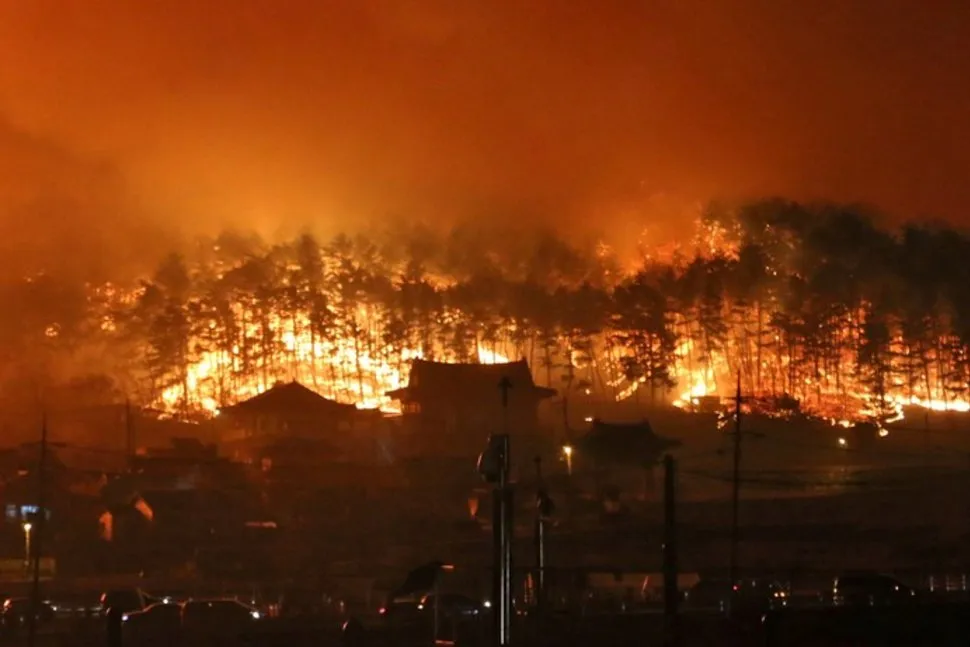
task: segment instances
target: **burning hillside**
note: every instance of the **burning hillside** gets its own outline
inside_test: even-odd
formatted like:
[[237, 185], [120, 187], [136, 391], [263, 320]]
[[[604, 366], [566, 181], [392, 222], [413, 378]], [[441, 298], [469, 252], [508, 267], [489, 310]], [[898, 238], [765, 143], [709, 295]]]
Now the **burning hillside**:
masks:
[[694, 241], [663, 262], [649, 255], [627, 272], [604, 245], [585, 250], [544, 235], [531, 249], [513, 251], [472, 236], [397, 235], [378, 240], [340, 237], [323, 246], [308, 236], [277, 246], [228, 235], [201, 245], [193, 254], [166, 258], [151, 278], [136, 286], [71, 286], [47, 276], [7, 287], [7, 301], [23, 315], [6, 326], [5, 348], [22, 363], [45, 358], [38, 371], [68, 357], [90, 357], [93, 347], [126, 395], [175, 413], [210, 413], [285, 380], [298, 380], [328, 397], [364, 407], [389, 409], [386, 392], [401, 386], [413, 358], [487, 363], [525, 356], [540, 382], [558, 389], [581, 389], [597, 398], [688, 405], [707, 395], [731, 395], [738, 372], [746, 395], [799, 400], [802, 409], [835, 419], [898, 419], [904, 405], [967, 411], [970, 369], [970, 239], [954, 232], [910, 228], [897, 235], [879, 229], [864, 215], [845, 209], [767, 202], [704, 218]]

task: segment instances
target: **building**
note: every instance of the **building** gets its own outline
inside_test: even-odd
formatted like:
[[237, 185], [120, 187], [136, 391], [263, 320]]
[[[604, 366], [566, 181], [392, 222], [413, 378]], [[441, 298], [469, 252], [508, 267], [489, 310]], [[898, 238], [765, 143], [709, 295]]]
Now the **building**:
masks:
[[[493, 433], [501, 433], [507, 426], [510, 433], [518, 435], [534, 434], [538, 429], [538, 407], [542, 401], [555, 395], [556, 390], [536, 386], [526, 360], [500, 364], [454, 364], [417, 360], [412, 363], [407, 387], [388, 392], [388, 396], [400, 402], [404, 426], [416, 440], [425, 439], [417, 445], [429, 445], [439, 451], [448, 448], [464, 449], [463, 444], [466, 439], [479, 449], [484, 438]], [[503, 405], [503, 390], [501, 385], [506, 379], [509, 385], [507, 407]]]
[[594, 462], [603, 467], [632, 467], [649, 469], [658, 463], [667, 452], [681, 446], [681, 442], [676, 439], [667, 438], [657, 435], [647, 420], [630, 423], [612, 423], [594, 419], [588, 432], [577, 440], [577, 451], [583, 458]]
[[222, 453], [232, 459], [258, 465], [267, 470], [274, 466], [281, 467], [289, 458], [300, 463], [332, 459], [341, 451], [339, 439], [353, 430], [357, 412], [356, 406], [332, 401], [296, 382], [278, 384], [261, 394], [232, 406], [221, 409], [218, 418]]
[[580, 472], [593, 473], [598, 489], [603, 485], [599, 479], [608, 478], [610, 482], [610, 489], [617, 488], [617, 498], [620, 490], [632, 491], [640, 488], [643, 499], [649, 498], [655, 491], [655, 480], [654, 469], [662, 460], [664, 455], [682, 445], [680, 440], [658, 436], [647, 420], [628, 423], [611, 423], [594, 419], [588, 432], [576, 440], [575, 449], [570, 458]]

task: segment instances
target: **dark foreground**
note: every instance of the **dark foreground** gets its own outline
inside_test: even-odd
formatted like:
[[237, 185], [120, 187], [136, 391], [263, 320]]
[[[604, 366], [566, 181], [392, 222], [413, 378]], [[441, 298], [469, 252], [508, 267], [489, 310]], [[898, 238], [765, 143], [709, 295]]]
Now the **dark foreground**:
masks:
[[[772, 647], [886, 646], [915, 647], [925, 646], [964, 647], [970, 644], [970, 603], [962, 601], [913, 604], [907, 606], [847, 608], [830, 607], [788, 608], [769, 612], [768, 616], [730, 619], [715, 613], [685, 613], [678, 618], [681, 647], [757, 646]], [[386, 627], [344, 629], [338, 621], [309, 618], [265, 619], [239, 635], [222, 637], [183, 635], [148, 636], [122, 644], [149, 647], [174, 647], [178, 645], [218, 645], [222, 647], [289, 647], [343, 645], [350, 647], [413, 647], [436, 644], [431, 627], [392, 628]], [[590, 645], [609, 647], [665, 645], [663, 613], [629, 613], [580, 616], [552, 615], [542, 620], [521, 616], [514, 626], [513, 644], [525, 647], [584, 647]], [[35, 642], [36, 646], [79, 647], [110, 645], [103, 619], [90, 618], [59, 622], [42, 628]], [[491, 644], [488, 618], [477, 618], [467, 622], [441, 622], [436, 640], [439, 645], [484, 647]], [[2, 645], [27, 645], [25, 631], [3, 633]]]

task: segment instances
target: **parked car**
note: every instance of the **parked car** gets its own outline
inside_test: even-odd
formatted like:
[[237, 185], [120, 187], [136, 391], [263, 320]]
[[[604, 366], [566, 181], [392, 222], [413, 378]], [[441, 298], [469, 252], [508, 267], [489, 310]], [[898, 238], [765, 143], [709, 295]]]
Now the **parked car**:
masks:
[[181, 605], [176, 603], [157, 602], [148, 606], [143, 610], [126, 613], [122, 616], [122, 644], [130, 646], [137, 645], [162, 644], [175, 644], [181, 628]]
[[891, 576], [875, 572], [862, 571], [845, 573], [836, 578], [833, 584], [832, 601], [835, 606], [880, 606], [909, 603], [914, 601], [916, 594], [915, 590]]
[[[2, 609], [2, 622], [5, 629], [10, 630], [16, 630], [27, 625], [30, 616], [31, 602], [30, 598], [9, 598], [4, 601]], [[49, 623], [55, 619], [55, 611], [51, 604], [45, 601], [40, 601], [36, 614], [36, 619], [39, 624]]]
[[395, 599], [391, 601], [380, 610], [381, 615], [387, 623], [402, 624], [431, 623], [436, 603], [438, 606], [439, 620], [468, 618], [480, 615], [487, 609], [488, 605], [465, 595], [453, 593], [442, 593], [437, 597], [433, 594], [428, 594]]
[[712, 579], [704, 578], [684, 593], [683, 608], [698, 611], [706, 611], [733, 615], [742, 614], [759, 616], [769, 609], [786, 606], [788, 602], [788, 589], [776, 580], [749, 578], [733, 583], [727, 579]]
[[182, 605], [180, 614], [181, 628], [185, 636], [195, 638], [237, 637], [251, 627], [254, 622], [262, 618], [260, 612], [234, 599], [207, 599], [205, 600], [189, 600]]
[[134, 588], [129, 589], [124, 589], [110, 590], [103, 593], [100, 597], [100, 611], [103, 616], [111, 609], [123, 613], [127, 613], [144, 609], [150, 604], [157, 601], [146, 593], [140, 589]]

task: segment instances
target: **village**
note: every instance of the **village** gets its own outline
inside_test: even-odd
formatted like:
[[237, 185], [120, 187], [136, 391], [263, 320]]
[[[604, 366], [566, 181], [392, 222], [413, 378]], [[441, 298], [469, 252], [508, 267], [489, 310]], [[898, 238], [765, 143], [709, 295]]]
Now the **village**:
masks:
[[[668, 453], [681, 458], [680, 494], [693, 571], [723, 568], [728, 549], [731, 443], [721, 421], [730, 409], [707, 399], [708, 413], [665, 407], [650, 409], [650, 420], [615, 406], [613, 421], [591, 418], [549, 388], [536, 385], [525, 361], [496, 364], [445, 364], [418, 360], [412, 366], [407, 386], [388, 394], [401, 404], [402, 415], [390, 415], [331, 401], [297, 382], [281, 383], [202, 422], [179, 421], [123, 403], [47, 413], [41, 422], [51, 436], [42, 468], [37, 441], [3, 451], [5, 579], [23, 582], [43, 496], [45, 577], [54, 580], [111, 576], [158, 579], [188, 587], [207, 580], [233, 581], [240, 585], [323, 587], [342, 577], [363, 578], [370, 597], [398, 573], [424, 560], [447, 559], [487, 569], [491, 499], [473, 466], [489, 435], [510, 434], [521, 550], [528, 552], [534, 494], [539, 487], [549, 490], [556, 502], [556, 530], [551, 533], [550, 555], [563, 568], [642, 572], [660, 569], [661, 458]], [[894, 431], [886, 438], [875, 427], [850, 430], [823, 422], [750, 415], [743, 476], [745, 567], [796, 572], [909, 559], [915, 568], [931, 548], [939, 572], [965, 559], [966, 522], [960, 497], [933, 497], [935, 504], [917, 503], [908, 516], [878, 512], [963, 475], [962, 453], [926, 445], [925, 435]], [[504, 407], [498, 384], [507, 377], [512, 385]], [[953, 424], [953, 414], [934, 418], [934, 424]], [[894, 537], [889, 544], [870, 540], [881, 533]], [[841, 534], [838, 551], [829, 542], [833, 531]]]

